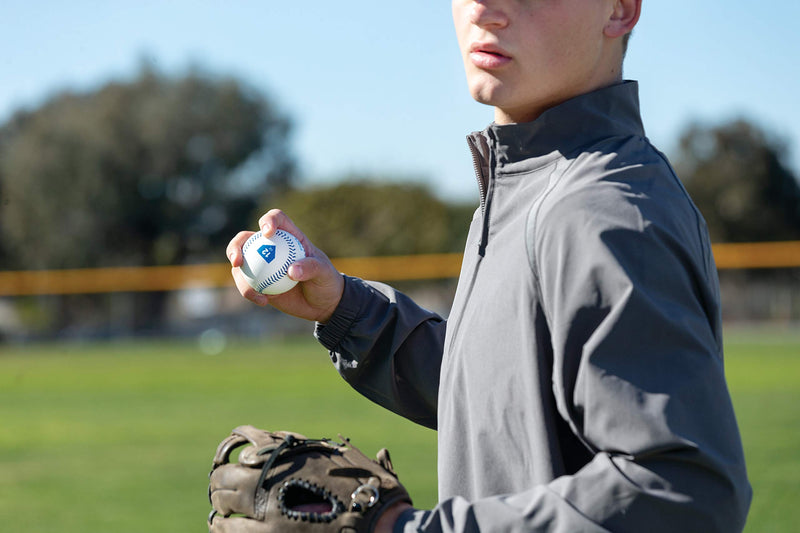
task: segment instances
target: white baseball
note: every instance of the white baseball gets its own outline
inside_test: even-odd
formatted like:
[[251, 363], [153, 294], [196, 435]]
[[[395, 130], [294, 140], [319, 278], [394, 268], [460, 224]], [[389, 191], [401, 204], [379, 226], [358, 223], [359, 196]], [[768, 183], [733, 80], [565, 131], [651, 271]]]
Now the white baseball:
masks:
[[257, 232], [250, 237], [243, 246], [243, 263], [240, 269], [250, 285], [258, 292], [272, 295], [284, 293], [294, 287], [297, 282], [289, 278], [287, 273], [290, 265], [296, 261], [305, 257], [305, 250], [299, 241], [291, 234], [282, 230], [278, 230], [271, 238], [265, 238], [261, 232]]

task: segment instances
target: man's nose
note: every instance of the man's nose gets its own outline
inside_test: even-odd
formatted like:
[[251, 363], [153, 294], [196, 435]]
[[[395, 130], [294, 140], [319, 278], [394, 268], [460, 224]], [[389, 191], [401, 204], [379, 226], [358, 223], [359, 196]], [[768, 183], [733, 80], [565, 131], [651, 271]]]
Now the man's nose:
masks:
[[482, 28], [488, 29], [493, 28], [501, 28], [507, 26], [509, 21], [509, 17], [501, 1], [495, 0], [474, 0], [471, 7], [469, 20], [473, 24]]

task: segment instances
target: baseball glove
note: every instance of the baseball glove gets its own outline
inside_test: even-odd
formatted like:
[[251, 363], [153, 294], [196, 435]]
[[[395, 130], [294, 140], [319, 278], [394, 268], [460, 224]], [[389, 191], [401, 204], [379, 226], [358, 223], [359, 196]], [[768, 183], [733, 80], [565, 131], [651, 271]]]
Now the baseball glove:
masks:
[[[234, 429], [231, 435], [221, 442], [214, 457], [209, 486], [209, 498], [213, 509], [208, 519], [209, 533], [279, 533], [306, 532], [371, 533], [380, 515], [394, 503], [411, 500], [407, 492], [396, 478], [387, 449], [382, 449], [377, 455], [377, 462], [370, 459], [340, 435], [341, 442], [324, 439], [309, 439], [302, 435], [286, 431], [272, 432], [260, 430], [252, 426], [241, 426]], [[238, 460], [232, 463], [231, 454], [238, 449]]]

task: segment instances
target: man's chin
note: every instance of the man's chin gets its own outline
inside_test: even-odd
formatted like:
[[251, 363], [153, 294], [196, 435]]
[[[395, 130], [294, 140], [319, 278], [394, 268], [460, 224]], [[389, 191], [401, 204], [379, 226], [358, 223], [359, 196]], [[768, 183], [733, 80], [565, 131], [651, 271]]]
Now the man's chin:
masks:
[[497, 77], [485, 72], [481, 72], [469, 80], [469, 90], [472, 97], [476, 102], [497, 108], [514, 108], [514, 91], [512, 86]]
[[475, 101], [482, 104], [496, 107], [501, 104], [502, 100], [499, 95], [500, 87], [486, 84], [480, 84], [482, 85], [470, 87], [470, 94]]

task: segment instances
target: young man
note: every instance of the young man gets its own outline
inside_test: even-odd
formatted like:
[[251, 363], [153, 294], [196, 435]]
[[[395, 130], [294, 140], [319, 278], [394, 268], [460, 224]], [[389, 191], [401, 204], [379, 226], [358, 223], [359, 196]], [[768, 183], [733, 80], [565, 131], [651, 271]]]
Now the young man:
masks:
[[316, 334], [344, 378], [367, 397], [408, 418], [438, 430], [440, 503], [429, 512], [398, 506], [385, 514], [378, 530], [439, 532], [522, 531], [741, 531], [751, 497], [738, 430], [724, 378], [718, 284], [705, 225], [666, 160], [645, 138], [639, 115], [636, 82], [621, 82], [624, 41], [638, 20], [642, 0], [453, 0], [454, 20], [472, 97], [495, 108], [495, 123], [469, 136], [482, 202], [472, 222], [455, 300], [447, 322], [384, 285], [341, 276], [282, 211], [270, 211], [259, 221], [265, 235], [284, 228], [299, 237], [311, 256], [293, 265], [289, 275], [302, 282], [292, 292], [272, 298], [253, 293], [238, 271], [246, 232], [235, 237], [228, 249], [237, 286], [246, 298], [318, 322]]

